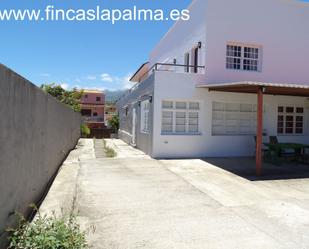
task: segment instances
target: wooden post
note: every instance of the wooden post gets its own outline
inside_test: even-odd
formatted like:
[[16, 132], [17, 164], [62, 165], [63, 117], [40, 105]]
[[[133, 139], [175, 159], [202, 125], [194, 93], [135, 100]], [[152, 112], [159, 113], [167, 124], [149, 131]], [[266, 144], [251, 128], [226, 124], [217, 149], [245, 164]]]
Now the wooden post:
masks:
[[261, 86], [257, 91], [257, 116], [257, 128], [256, 151], [256, 173], [259, 177], [261, 175], [262, 171], [262, 153], [263, 133], [263, 89]]

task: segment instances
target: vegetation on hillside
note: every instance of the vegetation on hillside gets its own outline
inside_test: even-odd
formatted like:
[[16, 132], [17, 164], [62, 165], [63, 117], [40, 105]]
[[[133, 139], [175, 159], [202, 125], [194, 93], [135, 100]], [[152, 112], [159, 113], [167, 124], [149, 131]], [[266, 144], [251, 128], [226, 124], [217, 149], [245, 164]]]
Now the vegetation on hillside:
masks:
[[106, 90], [104, 92], [105, 95], [105, 99], [106, 103], [113, 104], [127, 91], [125, 90], [118, 90], [114, 91]]

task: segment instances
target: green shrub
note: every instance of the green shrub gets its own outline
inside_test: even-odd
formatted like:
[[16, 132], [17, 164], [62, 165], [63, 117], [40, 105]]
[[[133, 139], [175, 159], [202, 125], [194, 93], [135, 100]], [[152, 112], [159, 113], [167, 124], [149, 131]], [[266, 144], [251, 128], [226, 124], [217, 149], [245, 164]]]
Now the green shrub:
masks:
[[120, 116], [116, 115], [114, 116], [109, 120], [108, 121], [109, 126], [116, 132], [119, 130], [119, 117]]
[[108, 146], [107, 145], [106, 141], [107, 140], [103, 139], [103, 143], [104, 147], [105, 156], [109, 158], [113, 158], [117, 156], [117, 152], [113, 149]]
[[82, 136], [86, 136], [86, 137], [90, 135], [91, 131], [89, 127], [83, 124], [82, 126], [81, 124], [81, 132]]
[[21, 215], [19, 215], [19, 226], [15, 229], [8, 229], [9, 235], [9, 240], [10, 244], [8, 249], [85, 249], [89, 248], [86, 241], [86, 237], [85, 233], [81, 231], [79, 226], [76, 221], [76, 216], [72, 214], [66, 215], [63, 214], [61, 217], [57, 217], [54, 213], [50, 216], [45, 215], [41, 216], [39, 213], [32, 223], [30, 223]]
[[117, 156], [117, 154], [115, 150], [109, 147], [106, 147], [105, 149], [105, 153], [106, 157], [111, 158], [113, 158]]

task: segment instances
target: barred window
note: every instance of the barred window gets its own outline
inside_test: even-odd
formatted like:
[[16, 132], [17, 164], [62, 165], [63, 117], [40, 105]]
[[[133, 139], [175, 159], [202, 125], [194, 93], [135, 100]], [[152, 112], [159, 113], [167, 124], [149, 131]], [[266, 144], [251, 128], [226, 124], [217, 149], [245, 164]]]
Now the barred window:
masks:
[[145, 133], [149, 133], [149, 116], [150, 108], [150, 104], [149, 100], [147, 100], [142, 102], [141, 103], [141, 132]]
[[212, 135], [252, 135], [256, 134], [256, 122], [257, 124], [256, 117], [257, 117], [256, 110], [257, 109], [255, 104], [236, 103], [213, 102], [212, 109]]
[[200, 102], [174, 101], [162, 101], [162, 126], [161, 130], [162, 134], [195, 134], [199, 133]]
[[241, 70], [250, 71], [260, 71], [260, 70], [261, 64], [260, 66], [261, 49], [260, 47], [256, 47], [245, 45], [239, 46], [241, 45], [232, 45], [228, 44], [227, 46], [226, 57], [226, 68], [229, 69]]
[[296, 134], [300, 135], [304, 133], [304, 107], [284, 106], [279, 106], [278, 109], [278, 115], [277, 130], [278, 134], [285, 135], [294, 135]]

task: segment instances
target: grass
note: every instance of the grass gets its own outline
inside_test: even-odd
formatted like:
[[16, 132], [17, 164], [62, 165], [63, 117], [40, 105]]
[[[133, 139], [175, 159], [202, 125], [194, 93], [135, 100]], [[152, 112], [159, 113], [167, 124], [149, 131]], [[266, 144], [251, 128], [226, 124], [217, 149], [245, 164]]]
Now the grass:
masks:
[[107, 145], [106, 140], [103, 139], [104, 150], [106, 157], [111, 158], [113, 158], [117, 156], [117, 152], [112, 148], [108, 146]]

